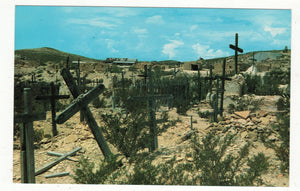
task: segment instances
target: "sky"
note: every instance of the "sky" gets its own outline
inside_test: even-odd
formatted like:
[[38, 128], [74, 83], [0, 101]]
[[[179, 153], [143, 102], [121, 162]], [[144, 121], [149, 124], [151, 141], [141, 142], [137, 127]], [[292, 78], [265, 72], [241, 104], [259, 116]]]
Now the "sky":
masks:
[[15, 50], [32, 48], [51, 47], [62, 51], [97, 59], [105, 59], [109, 57], [136, 58], [140, 61], [153, 61], [168, 60], [189, 61], [196, 60], [200, 57], [207, 59], [234, 55], [234, 50], [229, 48], [229, 44], [235, 44], [235, 33], [239, 34], [239, 47], [246, 52], [269, 50], [281, 50], [286, 46], [291, 47], [291, 10], [267, 9], [219, 9], [197, 8], [163, 8], [119, 7], [80, 7], [72, 6], [68, 7], [60, 6], [24, 6], [16, 5], [15, 10]]

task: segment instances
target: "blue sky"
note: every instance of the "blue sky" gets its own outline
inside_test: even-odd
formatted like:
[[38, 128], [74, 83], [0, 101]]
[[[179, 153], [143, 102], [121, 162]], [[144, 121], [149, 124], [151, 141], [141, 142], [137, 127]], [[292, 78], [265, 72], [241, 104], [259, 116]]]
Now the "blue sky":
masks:
[[235, 33], [239, 33], [239, 47], [243, 48], [245, 52], [280, 49], [291, 46], [291, 10], [243, 9], [211, 9], [189, 8], [140, 8], [118, 7], [82, 7], [42, 6], [15, 6], [15, 49], [50, 47], [63, 51], [98, 59], [104, 59], [108, 57], [115, 57], [136, 58], [141, 61], [166, 60], [170, 59], [184, 61], [197, 60], [200, 56], [206, 59], [233, 55], [234, 51], [229, 48], [229, 44], [234, 44], [235, 38]]

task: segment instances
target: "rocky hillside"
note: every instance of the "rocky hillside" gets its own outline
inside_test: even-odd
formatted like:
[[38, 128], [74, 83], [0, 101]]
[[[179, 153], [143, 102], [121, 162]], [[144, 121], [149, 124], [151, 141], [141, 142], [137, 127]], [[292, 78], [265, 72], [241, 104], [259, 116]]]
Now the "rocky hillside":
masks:
[[[105, 123], [103, 115], [120, 116], [121, 125], [103, 133], [111, 150], [124, 165], [116, 170], [109, 169], [109, 173], [104, 176], [99, 176], [98, 171], [104, 157], [88, 125], [84, 122], [80, 122], [79, 112], [62, 124], [57, 125], [59, 135], [52, 137], [51, 114], [48, 103], [39, 101], [40, 109], [47, 109], [47, 120], [34, 122], [35, 138], [35, 165], [37, 169], [57, 158], [49, 155], [48, 151], [64, 154], [78, 147], [83, 147], [80, 152], [56, 165], [43, 174], [36, 176], [36, 183], [71, 184], [77, 183], [132, 184], [155, 184], [165, 180], [164, 184], [226, 185], [233, 185], [234, 181], [239, 182], [235, 185], [250, 186], [277, 186], [284, 187], [289, 186], [289, 151], [288, 147], [289, 137], [289, 97], [275, 94], [264, 95], [244, 92], [255, 92], [255, 87], [248, 87], [247, 91], [243, 88], [254, 84], [247, 84], [245, 77], [241, 74], [233, 76], [231, 82], [227, 81], [225, 85], [223, 116], [218, 115], [215, 123], [212, 114], [214, 105], [218, 105], [218, 101], [213, 103], [213, 95], [205, 94], [206, 99], [198, 100], [197, 94], [198, 90], [195, 82], [197, 71], [184, 71], [181, 67], [177, 74], [173, 74], [173, 69], [167, 70], [170, 64], [176, 64], [176, 60], [156, 63], [154, 67], [155, 75], [164, 75], [168, 79], [173, 79], [181, 75], [182, 79], [188, 79], [191, 85], [189, 89], [195, 96], [189, 96], [192, 100], [187, 105], [185, 113], [178, 112], [178, 108], [172, 107], [157, 106], [156, 117], [158, 121], [164, 118], [168, 118], [168, 122], [157, 126], [163, 129], [158, 135], [158, 149], [149, 154], [147, 146], [128, 158], [122, 151], [122, 147], [134, 147], [135, 139], [128, 140], [126, 136], [130, 128], [126, 130], [127, 117], [134, 116], [133, 113], [125, 113], [122, 105], [121, 96], [133, 88], [133, 83], [126, 88], [119, 88], [122, 77], [127, 82], [131, 82], [141, 78], [144, 62], [131, 66], [112, 66], [109, 70], [106, 64], [100, 61], [88, 60], [80, 68], [81, 76], [90, 82], [101, 81], [107, 89], [98, 98], [98, 102], [93, 102], [88, 105], [101, 130], [111, 127]], [[22, 88], [26, 86], [34, 88], [38, 85], [53, 83], [60, 84], [59, 95], [71, 95], [69, 90], [60, 74], [59, 69], [65, 66], [66, 57], [70, 55], [50, 48], [42, 48], [37, 50], [27, 50], [32, 53], [24, 54], [16, 50], [15, 69], [15, 99], [21, 99]], [[280, 71], [287, 71], [290, 67], [290, 52], [277, 51], [274, 55], [271, 50], [266, 52], [255, 52], [257, 61], [255, 65], [260, 72], [276, 69]], [[20, 124], [14, 124], [13, 183], [21, 183], [20, 144]], [[253, 53], [239, 55], [241, 70], [246, 70], [247, 66], [251, 66]], [[57, 114], [61, 113], [74, 100], [72, 95], [70, 99], [58, 101]], [[214, 65], [214, 73], [220, 73], [223, 58], [206, 60]], [[113, 106], [113, 95], [119, 90], [123, 90], [116, 107]], [[68, 176], [49, 178], [44, 176], [61, 172], [69, 172]], [[79, 176], [78, 171], [80, 165], [86, 165], [87, 170]], [[227, 66], [233, 66], [233, 56], [227, 58]], [[40, 61], [35, 56], [44, 54], [49, 55]], [[77, 79], [76, 70], [72, 69], [71, 74]], [[137, 127], [141, 127], [145, 124], [145, 117]], [[84, 158], [88, 163], [77, 162]], [[96, 169], [90, 170], [93, 161]], [[251, 176], [243, 182], [244, 175]], [[98, 177], [106, 177], [104, 181], [100, 181]], [[212, 182], [217, 178], [221, 178], [220, 182]], [[212, 88], [214, 92], [216, 85], [214, 81]], [[229, 179], [230, 172], [235, 179]], [[74, 60], [78, 59], [78, 55], [73, 55]], [[204, 179], [210, 175], [212, 180]], [[257, 172], [257, 166], [263, 170]], [[94, 82], [86, 85], [95, 86]], [[265, 87], [260, 86], [260, 92]], [[113, 137], [108, 132], [115, 133]], [[122, 138], [128, 141], [118, 141]], [[78, 176], [77, 182], [73, 177]], [[227, 166], [234, 167], [230, 170]], [[133, 122], [139, 121], [133, 118]], [[124, 129], [115, 130], [120, 127]]]
[[99, 62], [100, 60], [88, 58], [83, 56], [78, 55], [65, 52], [55, 49], [47, 47], [41, 47], [43, 48], [30, 49], [26, 49], [16, 50], [15, 53], [15, 58], [32, 62], [38, 63], [42, 65], [48, 62], [58, 63], [62, 62], [66, 62], [68, 55], [70, 60], [71, 61], [80, 59], [81, 61], [90, 62]]

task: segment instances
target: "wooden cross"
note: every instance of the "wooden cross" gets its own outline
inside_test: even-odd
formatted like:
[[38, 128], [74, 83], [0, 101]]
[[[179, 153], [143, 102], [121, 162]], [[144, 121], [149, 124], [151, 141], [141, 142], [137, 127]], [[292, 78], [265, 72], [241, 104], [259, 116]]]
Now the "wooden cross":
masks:
[[[224, 89], [225, 85], [225, 80], [229, 80], [230, 82], [231, 78], [226, 77], [225, 66], [226, 68], [226, 59], [223, 60], [223, 65], [222, 76], [215, 76], [217, 79], [217, 91], [216, 104], [214, 110], [215, 110], [214, 112], [215, 114], [214, 121], [217, 121], [217, 114], [221, 114], [219, 115], [223, 116], [223, 110], [224, 112], [223, 105], [224, 95], [225, 87]], [[218, 109], [218, 105], [219, 93], [221, 93], [220, 104], [220, 109]], [[221, 84], [221, 92], [219, 92], [219, 81], [220, 79], [222, 83]]]
[[36, 100], [50, 100], [51, 107], [52, 119], [52, 132], [53, 136], [56, 136], [57, 134], [57, 129], [55, 121], [56, 113], [56, 109], [55, 104], [56, 106], [56, 100], [63, 99], [67, 99], [71, 96], [67, 95], [58, 95], [56, 91], [55, 86], [53, 82], [50, 83], [51, 89], [51, 95], [42, 96], [38, 96], [37, 95]]
[[30, 88], [24, 88], [24, 113], [20, 114], [15, 114], [14, 117], [14, 122], [17, 123], [23, 123], [23, 125], [20, 130], [21, 146], [21, 182], [24, 183], [35, 183], [35, 171], [34, 148], [34, 136], [33, 121], [41, 120], [45, 120], [46, 118], [46, 113], [33, 113], [32, 110], [32, 93]]
[[223, 105], [224, 95], [225, 87], [224, 89], [225, 85], [225, 80], [231, 80], [231, 78], [227, 78], [226, 75], [225, 69], [226, 65], [226, 59], [224, 59], [223, 62], [223, 67], [221, 79], [222, 80], [221, 89], [221, 95], [220, 110], [220, 115], [223, 116], [223, 110], [224, 112]]
[[61, 124], [68, 120], [72, 116], [79, 111], [82, 111], [83, 114], [85, 119], [95, 138], [105, 158], [109, 158], [113, 155], [103, 135], [96, 121], [87, 105], [98, 96], [105, 90], [105, 86], [102, 84], [100, 84], [95, 87], [89, 91], [85, 94], [80, 94], [80, 93], [79, 89], [74, 80], [73, 77], [68, 69], [64, 68], [61, 73], [61, 74], [65, 81], [74, 98], [75, 98], [74, 102], [55, 118], [56, 123]]
[[243, 53], [243, 49], [239, 48], [238, 45], [238, 33], [236, 33], [235, 38], [235, 45], [230, 44], [229, 47], [234, 50], [235, 50], [235, 74], [239, 73], [238, 72], [238, 67], [237, 69], [238, 65], [238, 52]]
[[154, 95], [153, 79], [152, 78], [151, 66], [149, 66], [149, 73], [147, 73], [147, 67], [145, 64], [145, 70], [146, 70], [144, 75], [139, 75], [140, 77], [144, 77], [146, 82], [146, 78], [149, 77], [149, 94], [145, 96], [136, 96], [128, 98], [130, 99], [134, 99], [147, 100], [148, 112], [149, 118], [150, 134], [151, 140], [149, 148], [149, 151], [152, 152], [156, 149], [158, 148], [157, 130], [156, 127], [155, 100], [156, 99], [164, 98], [171, 99], [172, 97], [172, 95]]
[[[224, 94], [225, 88], [224, 90], [225, 85], [225, 81], [227, 80], [231, 80], [231, 78], [226, 77], [226, 73], [225, 69], [226, 63], [226, 59], [223, 60], [223, 65], [222, 76], [217, 75], [213, 76], [212, 73], [212, 67], [210, 67], [210, 75], [209, 77], [205, 77], [203, 78], [207, 80], [211, 80], [210, 81], [209, 85], [210, 83], [209, 91], [210, 89], [210, 94], [211, 96], [212, 88], [212, 80], [217, 80], [216, 89], [216, 98], [215, 102], [213, 106], [214, 110], [214, 120], [216, 123], [217, 119], [217, 114], [221, 114], [219, 115], [223, 116], [223, 110], [224, 112], [223, 106]], [[219, 93], [221, 93], [220, 104], [220, 109], [218, 109], [219, 107], [218, 108]], [[221, 79], [221, 92], [219, 92], [219, 82]]]

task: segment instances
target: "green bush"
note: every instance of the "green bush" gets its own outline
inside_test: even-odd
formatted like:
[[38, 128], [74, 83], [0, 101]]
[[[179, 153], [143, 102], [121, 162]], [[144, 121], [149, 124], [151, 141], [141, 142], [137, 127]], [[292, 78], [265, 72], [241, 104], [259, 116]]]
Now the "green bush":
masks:
[[102, 126], [103, 131], [105, 135], [106, 140], [116, 147], [119, 151], [127, 157], [133, 156], [140, 150], [147, 148], [150, 140], [149, 131], [149, 127], [147, 123], [145, 123], [146, 113], [131, 113], [125, 118], [122, 117], [122, 114], [118, 113], [116, 114], [105, 114], [101, 115], [101, 118], [104, 123], [104, 126]]
[[44, 130], [42, 129], [34, 129], [34, 142], [40, 142], [44, 137]]
[[105, 108], [106, 107], [106, 103], [105, 98], [100, 98], [98, 97], [92, 101], [92, 105], [96, 108]]
[[267, 95], [280, 95], [279, 86], [281, 84], [290, 84], [290, 70], [288, 67], [288, 70], [274, 69], [267, 73], [266, 74], [263, 78], [259, 76], [254, 76], [246, 75], [245, 78], [245, 88], [243, 93], [246, 94]]
[[[176, 156], [162, 163], [155, 165], [152, 163], [158, 153], [147, 154], [142, 152], [141, 155], [129, 156], [136, 159], [126, 168], [125, 166], [121, 167], [115, 158], [106, 161], [102, 161], [99, 168], [95, 169], [94, 163], [90, 162], [85, 158], [80, 161], [74, 177], [77, 183], [102, 184], [112, 183], [115, 184], [132, 184], [155, 185], [200, 185], [223, 186], [251, 186], [256, 185], [258, 186], [263, 184], [261, 176], [269, 167], [268, 159], [264, 154], [260, 153], [249, 158], [249, 151], [250, 143], [246, 143], [239, 151], [236, 156], [227, 152], [228, 147], [235, 141], [235, 136], [229, 133], [224, 137], [216, 136], [216, 131], [210, 131], [199, 143], [198, 136], [193, 136], [192, 141], [192, 151], [186, 153], [186, 157], [193, 157], [193, 162], [177, 162]], [[128, 171], [131, 166], [133, 167], [132, 170]]]
[[[267, 170], [268, 165], [267, 158], [262, 154], [255, 156], [251, 159], [248, 158], [249, 153], [249, 149], [250, 143], [245, 144], [238, 153], [238, 156], [234, 156], [226, 153], [227, 148], [235, 141], [235, 136], [231, 134], [228, 134], [224, 137], [216, 136], [216, 131], [210, 131], [202, 140], [200, 144], [196, 137], [193, 138], [194, 155], [193, 156], [196, 170], [201, 172], [195, 177], [196, 181], [200, 183], [200, 185], [221, 186], [245, 186], [254, 185], [254, 181], [257, 180], [264, 171]], [[241, 171], [244, 164], [248, 161], [247, 166], [251, 168], [245, 173], [238, 175], [237, 172]], [[256, 184], [261, 185], [262, 183], [261, 181]]]
[[118, 162], [117, 161], [115, 156], [112, 157], [106, 160], [102, 160], [102, 161], [98, 170], [94, 169], [95, 165], [93, 162], [89, 162], [87, 158], [82, 157], [77, 165], [77, 169], [75, 170], [75, 174], [73, 177], [77, 184], [103, 184], [109, 177], [109, 175], [113, 173], [116, 169], [120, 167], [120, 163]]
[[[289, 113], [282, 113], [284, 114], [279, 114], [277, 115], [277, 119], [280, 123], [276, 125], [272, 125], [272, 131], [265, 133], [268, 135], [262, 136], [262, 140], [264, 143], [266, 147], [274, 149], [276, 155], [281, 162], [280, 170], [284, 173], [285, 172], [289, 173], [289, 160], [290, 156], [289, 152], [290, 148], [290, 117]], [[269, 140], [268, 141], [268, 137], [275, 132], [273, 131], [278, 132], [279, 138], [281, 142], [278, 144]]]

